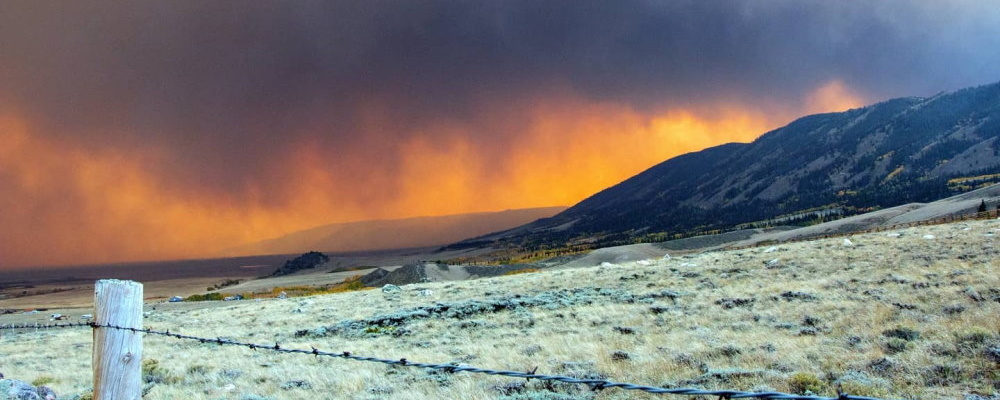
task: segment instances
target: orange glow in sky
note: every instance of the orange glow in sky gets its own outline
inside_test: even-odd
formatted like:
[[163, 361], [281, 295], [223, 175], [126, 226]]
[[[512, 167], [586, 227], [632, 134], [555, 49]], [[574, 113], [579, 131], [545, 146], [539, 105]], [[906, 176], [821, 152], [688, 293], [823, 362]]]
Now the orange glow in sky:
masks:
[[837, 112], [859, 107], [865, 104], [863, 97], [848, 87], [841, 80], [833, 80], [816, 89], [808, 96], [803, 114], [811, 114], [827, 112]]
[[[729, 142], [746, 142], [803, 114], [827, 111], [838, 111], [862, 105], [862, 98], [840, 81], [830, 81], [809, 95], [802, 108], [777, 115], [738, 105], [643, 112], [619, 104], [590, 102], [569, 96], [535, 99], [515, 115], [492, 115], [485, 109], [479, 123], [517, 119], [516, 132], [489, 150], [471, 135], [477, 124], [447, 122], [418, 128], [393, 146], [338, 153], [303, 142], [288, 154], [276, 154], [275, 159], [295, 161], [275, 163], [278, 178], [246, 185], [244, 191], [226, 196], [204, 193], [159, 175], [171, 167], [164, 149], [124, 150], [88, 150], [50, 139], [16, 114], [0, 116], [0, 177], [11, 183], [0, 197], [0, 267], [90, 263], [217, 256], [230, 247], [328, 223], [559, 205], [568, 206], [674, 156]], [[380, 121], [372, 121], [366, 129], [379, 130]], [[382, 167], [386, 158], [393, 160], [391, 171]], [[277, 196], [281, 201], [263, 201]]]

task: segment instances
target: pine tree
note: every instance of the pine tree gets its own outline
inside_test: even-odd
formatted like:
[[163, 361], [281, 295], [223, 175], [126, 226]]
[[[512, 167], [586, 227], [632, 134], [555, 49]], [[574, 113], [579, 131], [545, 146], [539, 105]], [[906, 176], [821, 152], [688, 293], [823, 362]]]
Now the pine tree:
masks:
[[987, 211], [987, 206], [986, 208], [985, 200], [981, 200], [981, 203], [978, 208], [977, 212], [979, 213], [983, 213]]

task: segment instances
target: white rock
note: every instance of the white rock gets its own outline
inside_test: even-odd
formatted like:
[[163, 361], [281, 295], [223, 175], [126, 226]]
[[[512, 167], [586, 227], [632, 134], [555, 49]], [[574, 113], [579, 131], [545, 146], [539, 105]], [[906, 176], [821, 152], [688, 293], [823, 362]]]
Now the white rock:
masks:
[[599, 265], [602, 267], [613, 267], [616, 265], [608, 262], [603, 262]]
[[685, 262], [680, 265], [682, 267], [697, 267], [697, 264]]
[[846, 246], [853, 246], [854, 244], [850, 239], [846, 238], [844, 239], [843, 240], [843, 245]]
[[887, 237], [896, 238], [900, 237], [901, 235], [900, 233], [896, 232], [891, 232], [886, 235]]
[[935, 235], [930, 234], [926, 234], [922, 236], [922, 238], [928, 240], [932, 240], [936, 238]]
[[779, 265], [780, 261], [780, 260], [776, 258], [771, 260], [770, 260], [765, 263], [767, 267], [774, 267]]
[[433, 291], [429, 289], [422, 289], [418, 291], [418, 295], [423, 296], [431, 296], [433, 293]]
[[664, 260], [670, 260], [671, 258], [672, 257], [668, 254], [666, 254], [661, 258]]
[[648, 260], [641, 260], [637, 262], [637, 264], [643, 266], [647, 266], [652, 265], [652, 262]]
[[776, 246], [771, 246], [769, 247], [762, 252], [764, 253], [770, 253], [778, 250], [778, 247]]
[[399, 286], [390, 284], [385, 284], [381, 289], [383, 293], [396, 293], [401, 291], [401, 289]]

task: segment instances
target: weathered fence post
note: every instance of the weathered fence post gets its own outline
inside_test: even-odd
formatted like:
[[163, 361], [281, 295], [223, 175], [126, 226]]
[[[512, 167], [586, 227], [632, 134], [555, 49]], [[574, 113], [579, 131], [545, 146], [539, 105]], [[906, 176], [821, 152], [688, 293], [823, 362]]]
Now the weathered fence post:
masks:
[[[93, 379], [95, 400], [141, 400], [142, 384], [141, 366], [142, 354], [142, 333], [128, 330], [97, 327], [93, 331]], [[143, 307], [143, 286], [139, 282], [110, 279], [97, 281], [95, 285], [95, 306], [94, 323], [101, 326], [108, 325], [126, 328], [142, 329]]]

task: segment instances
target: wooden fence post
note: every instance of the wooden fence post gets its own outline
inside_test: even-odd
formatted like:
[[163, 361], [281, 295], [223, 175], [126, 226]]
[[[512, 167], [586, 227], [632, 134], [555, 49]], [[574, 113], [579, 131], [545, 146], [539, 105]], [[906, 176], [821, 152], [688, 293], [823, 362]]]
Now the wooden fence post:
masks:
[[[93, 331], [93, 379], [95, 400], [140, 400], [142, 395], [142, 377], [141, 370], [142, 352], [142, 333], [118, 329], [97, 327]], [[100, 325], [109, 325], [127, 328], [142, 329], [143, 307], [143, 285], [138, 282], [110, 279], [97, 281], [95, 285], [95, 308], [94, 323]]]

